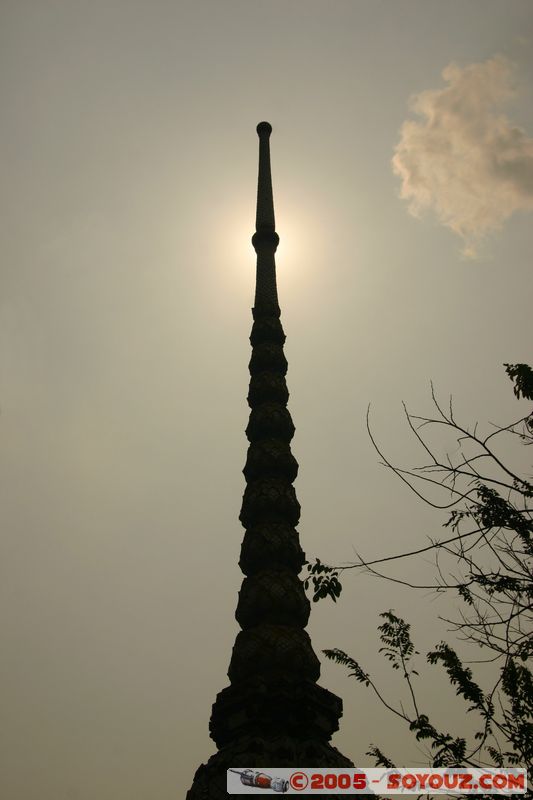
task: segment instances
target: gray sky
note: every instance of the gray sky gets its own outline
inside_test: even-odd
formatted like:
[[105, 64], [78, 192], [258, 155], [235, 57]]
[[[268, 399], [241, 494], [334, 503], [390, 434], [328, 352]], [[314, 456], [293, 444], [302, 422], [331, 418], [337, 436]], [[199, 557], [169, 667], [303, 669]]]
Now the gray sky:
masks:
[[[402, 418], [401, 399], [417, 412], [430, 412], [429, 379], [444, 398], [452, 391], [460, 420], [507, 423], [528, 409], [514, 399], [502, 362], [531, 362], [531, 250], [533, 243], [533, 6], [525, 1], [340, 0], [150, 0], [3, 0], [0, 7], [1, 189], [0, 410], [2, 519], [0, 600], [2, 708], [0, 794], [10, 800], [168, 800], [183, 797], [200, 762], [215, 750], [207, 734], [211, 705], [223, 686], [237, 627], [233, 615], [242, 576], [236, 564], [244, 531], [237, 520], [244, 486], [249, 346], [255, 265], [252, 245], [257, 167], [257, 121], [270, 120], [278, 247], [278, 279], [289, 369], [290, 409], [297, 429], [292, 449], [301, 466], [296, 488], [302, 507], [301, 540], [308, 557], [336, 563], [352, 560], [355, 550], [376, 557], [424, 545], [446, 518], [424, 506], [379, 465], [365, 430], [365, 409], [371, 401], [374, 432], [388, 453], [408, 466], [422, 462]], [[446, 633], [435, 621], [443, 602], [352, 573], [337, 608], [328, 601], [315, 605], [309, 630], [316, 650], [340, 646], [384, 679], [390, 674], [376, 656], [378, 613], [391, 607], [412, 621], [421, 649], [428, 649]], [[393, 719], [338, 667], [323, 665], [321, 684], [344, 697], [345, 715], [334, 744], [364, 767], [370, 741], [410, 766], [422, 758]], [[465, 711], [433, 667], [434, 682], [420, 686], [435, 722], [452, 729]], [[421, 560], [405, 573], [420, 574]]]

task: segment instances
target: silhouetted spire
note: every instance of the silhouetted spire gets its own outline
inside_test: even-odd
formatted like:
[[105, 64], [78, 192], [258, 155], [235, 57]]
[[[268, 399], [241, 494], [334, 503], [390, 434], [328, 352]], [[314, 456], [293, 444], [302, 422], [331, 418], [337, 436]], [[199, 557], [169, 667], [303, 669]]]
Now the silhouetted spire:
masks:
[[245, 531], [239, 564], [244, 574], [235, 616], [242, 630], [237, 635], [228, 672], [230, 685], [218, 694], [211, 713], [210, 734], [220, 750], [198, 769], [186, 800], [221, 800], [226, 798], [226, 769], [237, 767], [347, 767], [352, 763], [328, 743], [342, 714], [342, 700], [316, 684], [321, 668], [305, 629], [311, 608], [298, 575], [305, 560], [296, 528], [301, 511], [293, 485], [299, 467], [289, 447], [295, 430], [287, 405], [289, 395], [285, 379], [287, 364], [283, 350], [285, 340], [278, 304], [274, 255], [279, 241], [275, 228], [269, 145], [271, 126], [265, 121], [256, 126], [259, 139], [259, 165], [256, 228], [252, 241], [257, 254], [255, 302], [250, 340], [252, 347], [248, 401], [251, 410], [246, 433], [249, 445], [244, 472], [246, 484], [240, 516]]
[[272, 130], [271, 125], [267, 122], [260, 122], [256, 129], [260, 140], [259, 151], [259, 166], [257, 199], [256, 220], [256, 232], [271, 231], [275, 231], [275, 223], [270, 162], [269, 140]]
[[255, 320], [259, 315], [280, 317], [280, 311], [278, 303], [274, 255], [279, 243], [279, 237], [275, 230], [275, 223], [271, 174], [269, 141], [272, 128], [268, 122], [262, 122], [256, 127], [259, 138], [259, 163], [256, 216], [256, 231], [252, 238], [252, 243], [257, 254], [257, 266], [254, 314]]

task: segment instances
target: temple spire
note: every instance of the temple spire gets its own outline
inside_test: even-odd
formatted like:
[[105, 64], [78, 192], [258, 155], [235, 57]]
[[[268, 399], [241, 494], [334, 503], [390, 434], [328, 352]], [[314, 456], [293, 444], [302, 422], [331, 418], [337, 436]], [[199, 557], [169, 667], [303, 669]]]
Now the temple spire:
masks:
[[275, 252], [279, 243], [279, 237], [275, 230], [275, 224], [270, 159], [270, 146], [269, 142], [272, 128], [268, 122], [260, 122], [256, 128], [259, 138], [259, 161], [256, 216], [256, 230], [252, 238], [252, 243], [257, 254], [257, 265], [255, 299], [253, 312], [255, 320], [260, 316], [280, 316], [276, 281]]
[[256, 128], [259, 138], [259, 162], [258, 183], [256, 217], [256, 232], [271, 232], [275, 231], [275, 222], [271, 173], [269, 141], [272, 130], [271, 125], [267, 122], [260, 122]]
[[238, 767], [349, 767], [352, 763], [329, 743], [342, 713], [342, 700], [317, 684], [321, 668], [306, 629], [311, 607], [298, 574], [305, 560], [297, 529], [301, 509], [293, 486], [299, 468], [290, 446], [295, 430], [287, 404], [289, 395], [286, 383], [287, 362], [283, 350], [285, 335], [281, 324], [276, 285], [275, 251], [279, 241], [275, 228], [270, 161], [269, 140], [272, 128], [266, 121], [256, 126], [259, 139], [259, 165], [256, 228], [252, 241], [257, 254], [257, 267], [253, 323], [250, 339], [252, 349], [248, 398], [250, 413], [246, 434], [249, 444], [244, 472], [246, 484], [239, 518], [245, 530], [239, 564], [244, 575], [235, 615], [241, 629], [236, 638], [228, 671], [230, 684], [217, 695], [210, 721], [210, 734], [219, 749], [197, 772], [186, 800], [223, 800], [226, 796], [226, 769]]

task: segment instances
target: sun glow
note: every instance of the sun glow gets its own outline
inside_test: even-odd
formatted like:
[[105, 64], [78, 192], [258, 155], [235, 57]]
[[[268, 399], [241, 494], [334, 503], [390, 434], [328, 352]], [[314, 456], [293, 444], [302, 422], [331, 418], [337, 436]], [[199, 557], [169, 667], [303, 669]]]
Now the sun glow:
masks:
[[[315, 314], [324, 290], [331, 282], [331, 258], [327, 237], [335, 227], [327, 209], [322, 208], [319, 201], [309, 208], [294, 200], [301, 196], [301, 187], [290, 187], [285, 193], [279, 190], [275, 196], [276, 231], [281, 239], [275, 255], [279, 303], [283, 314], [288, 313], [294, 318]], [[243, 193], [233, 204], [218, 210], [213, 230], [202, 246], [208, 249], [207, 258], [211, 265], [210, 273], [216, 284], [215, 292], [223, 305], [231, 294], [235, 308], [248, 311], [253, 306], [256, 275], [256, 256], [251, 240], [255, 230], [255, 205], [250, 209], [250, 198]]]
[[[291, 212], [280, 208], [276, 215], [280, 221], [275, 224], [280, 240], [275, 256], [278, 280], [287, 288], [299, 281], [304, 280], [324, 252], [324, 237], [316, 224], [297, 212]], [[251, 268], [255, 266], [256, 256], [251, 241], [255, 228], [255, 220], [248, 214], [236, 212], [232, 217], [228, 217], [222, 222], [216, 238], [220, 252], [225, 252], [236, 282], [243, 281], [249, 284]]]

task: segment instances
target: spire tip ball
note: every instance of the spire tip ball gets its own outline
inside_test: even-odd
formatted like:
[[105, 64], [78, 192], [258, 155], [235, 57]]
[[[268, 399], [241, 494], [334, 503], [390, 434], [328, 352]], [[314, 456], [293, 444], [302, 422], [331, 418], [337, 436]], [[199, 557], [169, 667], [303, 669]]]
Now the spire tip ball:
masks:
[[258, 124], [256, 129], [259, 136], [265, 135], [270, 136], [272, 130], [272, 126], [267, 121], [263, 121]]

